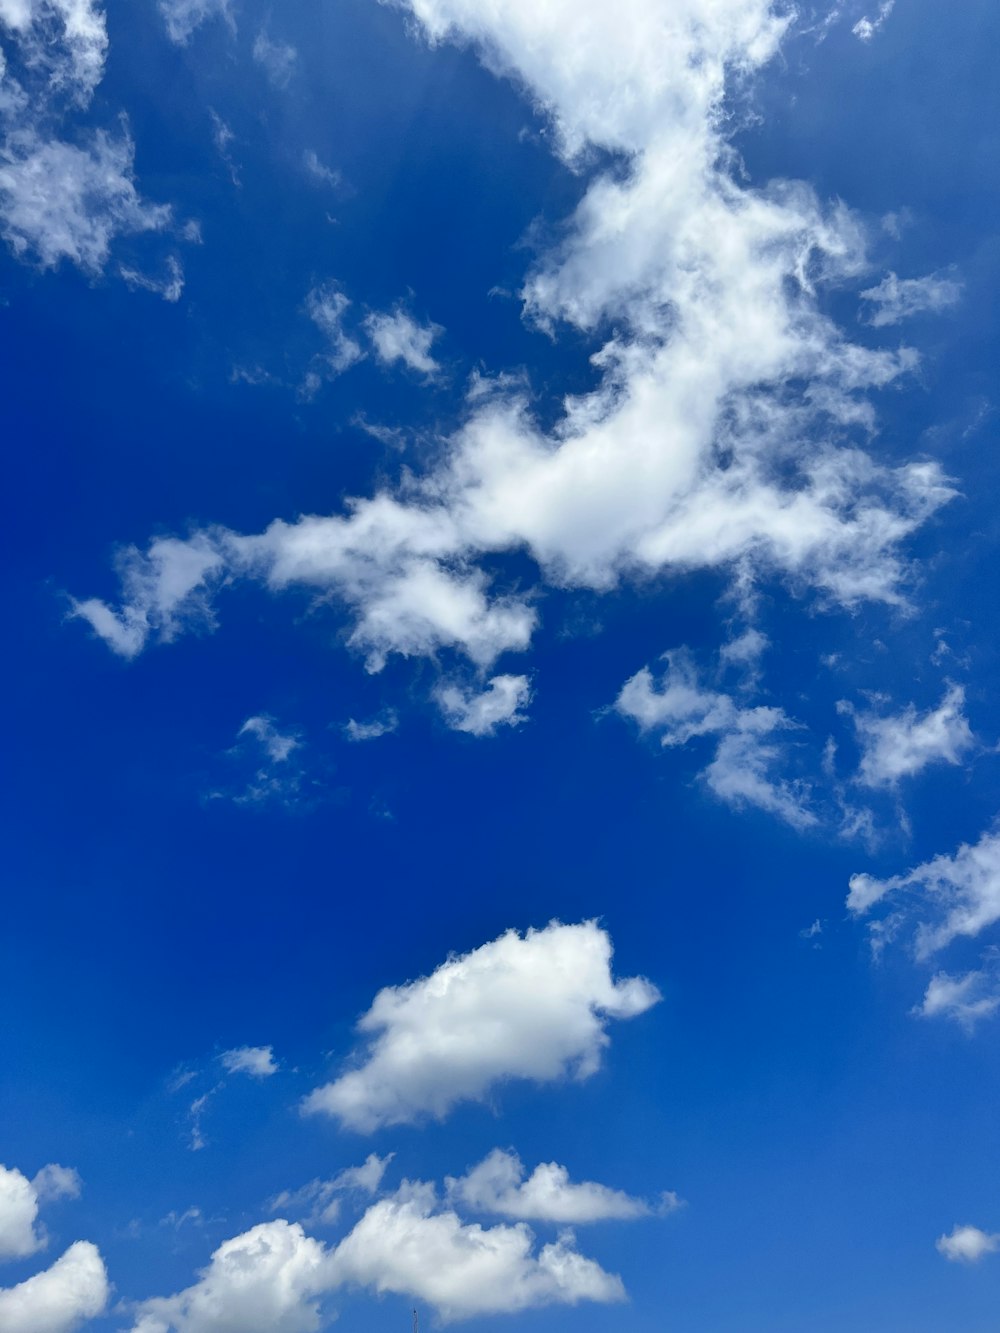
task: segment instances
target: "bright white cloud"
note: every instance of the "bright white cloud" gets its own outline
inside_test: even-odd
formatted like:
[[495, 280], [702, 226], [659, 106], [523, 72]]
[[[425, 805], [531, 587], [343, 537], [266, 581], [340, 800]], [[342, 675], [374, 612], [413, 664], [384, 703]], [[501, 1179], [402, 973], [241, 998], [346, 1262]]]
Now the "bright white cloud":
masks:
[[953, 976], [943, 972], [936, 973], [929, 982], [922, 1004], [914, 1011], [925, 1018], [944, 1017], [956, 1022], [970, 1032], [978, 1022], [993, 1015], [1000, 1007], [1000, 984], [995, 966], [969, 972], [961, 976]]
[[0, 1260], [28, 1257], [46, 1246], [47, 1241], [44, 1231], [37, 1224], [39, 1205], [60, 1199], [78, 1197], [81, 1186], [80, 1178], [75, 1170], [55, 1164], [45, 1165], [31, 1181], [18, 1170], [0, 1165]]
[[230, 0], [159, 0], [159, 8], [171, 40], [178, 44], [185, 44], [198, 26], [211, 19], [222, 19], [229, 27], [231, 31], [235, 31], [235, 27]]
[[500, 725], [518, 725], [527, 720], [523, 710], [530, 701], [530, 685], [526, 676], [500, 675], [490, 679], [483, 691], [468, 691], [455, 684], [442, 683], [435, 691], [435, 698], [448, 724], [452, 729], [478, 736], [492, 735]]
[[262, 30], [255, 39], [252, 51], [255, 62], [259, 64], [274, 87], [281, 89], [287, 87], [295, 70], [298, 54], [294, 46], [273, 40]]
[[195, 1284], [174, 1296], [143, 1301], [136, 1308], [132, 1333], [316, 1333], [325, 1323], [320, 1306], [325, 1297], [348, 1285], [368, 1288], [377, 1294], [402, 1293], [432, 1306], [446, 1320], [585, 1301], [611, 1302], [625, 1298], [621, 1281], [578, 1252], [568, 1234], [534, 1252], [534, 1237], [525, 1225], [485, 1227], [464, 1223], [453, 1211], [440, 1209], [432, 1185], [405, 1185], [396, 1195], [373, 1204], [339, 1245], [332, 1249], [305, 1235], [301, 1227], [281, 1219], [259, 1225], [221, 1245]]
[[337, 1117], [346, 1127], [362, 1132], [432, 1116], [441, 1119], [458, 1101], [481, 1100], [497, 1083], [514, 1078], [548, 1082], [569, 1076], [581, 1080], [596, 1072], [609, 1039], [605, 1031], [608, 1019], [636, 1017], [658, 1001], [658, 991], [643, 978], [614, 981], [611, 971], [612, 941], [593, 921], [574, 925], [553, 924], [522, 936], [513, 930], [466, 955], [452, 957], [427, 978], [380, 991], [358, 1027], [369, 1043], [360, 1054], [360, 1065], [308, 1096], [304, 1109]]
[[382, 1158], [372, 1152], [361, 1166], [345, 1169], [329, 1180], [315, 1179], [297, 1191], [283, 1191], [270, 1202], [271, 1211], [307, 1212], [304, 1225], [330, 1225], [338, 1219], [341, 1205], [341, 1197], [345, 1192], [359, 1191], [372, 1196], [379, 1190], [386, 1170], [394, 1155], [390, 1153]]
[[240, 728], [238, 736], [253, 736], [260, 744], [264, 752], [272, 762], [281, 763], [287, 760], [294, 751], [300, 747], [301, 742], [295, 733], [282, 733], [271, 718], [261, 715], [256, 715], [247, 719]]
[[729, 695], [704, 685], [689, 651], [683, 648], [664, 654], [665, 666], [658, 681], [646, 666], [625, 683], [614, 705], [618, 712], [636, 722], [643, 731], [658, 732], [662, 746], [681, 746], [698, 737], [714, 737], [717, 743], [714, 756], [702, 774], [714, 795], [737, 808], [747, 805], [759, 808], [802, 830], [816, 823], [808, 789], [801, 782], [780, 776], [787, 753], [773, 737], [796, 726], [780, 709], [766, 706], [743, 708]]
[[245, 1046], [222, 1052], [218, 1057], [228, 1074], [243, 1073], [256, 1078], [267, 1078], [278, 1072], [279, 1067], [274, 1058], [272, 1046], [263, 1046], [255, 1047]]
[[950, 1234], [941, 1236], [936, 1243], [936, 1248], [949, 1261], [959, 1261], [969, 1263], [977, 1262], [987, 1254], [996, 1252], [1000, 1247], [1000, 1234], [989, 1234], [973, 1226], [967, 1225], [956, 1225]]
[[529, 1176], [516, 1152], [496, 1149], [461, 1178], [447, 1178], [446, 1184], [450, 1200], [476, 1213], [498, 1214], [515, 1220], [536, 1220], [568, 1225], [576, 1225], [607, 1220], [626, 1220], [649, 1216], [655, 1211], [667, 1211], [679, 1205], [675, 1195], [666, 1195], [656, 1208], [646, 1201], [594, 1182], [573, 1183], [566, 1168], [554, 1162], [539, 1164]]
[[866, 321], [876, 328], [895, 325], [910, 317], [924, 313], [939, 313], [954, 306], [962, 298], [962, 284], [952, 279], [934, 275], [911, 279], [900, 279], [891, 271], [878, 285], [860, 293], [861, 299], [870, 303], [871, 309]]
[[964, 844], [952, 855], [940, 855], [906, 873], [885, 879], [863, 874], [852, 875], [847, 905], [851, 912], [862, 915], [890, 896], [904, 899], [891, 923], [896, 930], [904, 917], [920, 916], [913, 942], [917, 957], [925, 959], [959, 937], [974, 937], [1000, 919], [1000, 832], [986, 832], [975, 845]]
[[105, 16], [95, 0], [0, 0], [0, 27], [13, 35], [20, 44], [27, 65], [47, 81], [49, 96], [63, 94], [84, 105], [103, 76], [108, 40]]
[[86, 147], [41, 138], [33, 129], [9, 135], [0, 157], [0, 230], [16, 256], [34, 260], [43, 267], [55, 267], [65, 258], [91, 274], [103, 271], [113, 240], [120, 235], [163, 230], [171, 219], [170, 207], [144, 202], [136, 188], [133, 170], [134, 146], [125, 132], [116, 138], [97, 130]]
[[328, 346], [326, 353], [321, 359], [323, 364], [323, 376], [314, 371], [306, 377], [303, 390], [308, 396], [317, 390], [322, 378], [340, 374], [361, 359], [364, 355], [358, 342], [344, 330], [344, 318], [351, 302], [336, 283], [331, 281], [314, 288], [308, 293], [305, 304], [306, 312], [325, 336]]
[[957, 765], [974, 746], [975, 741], [964, 712], [965, 693], [962, 687], [953, 684], [947, 690], [939, 707], [920, 714], [911, 703], [900, 714], [881, 716], [871, 713], [858, 713], [848, 704], [842, 703], [839, 710], [853, 717], [861, 754], [857, 780], [867, 787], [893, 787], [903, 778], [914, 776], [933, 762]]
[[[500, 381], [470, 396], [466, 423], [443, 446], [431, 472], [351, 503], [343, 514], [275, 521], [263, 534], [198, 533], [219, 556], [190, 594], [195, 614], [208, 596], [237, 577], [259, 580], [274, 592], [297, 585], [343, 601], [356, 621], [351, 641], [377, 670], [389, 653], [430, 656], [451, 647], [488, 669], [501, 652], [526, 648], [537, 620], [531, 591], [511, 593], [483, 564], [502, 552], [527, 552], [543, 579], [565, 587], [611, 592], [623, 578], [739, 567], [849, 607], [868, 597], [898, 603], [908, 573], [902, 544], [953, 492], [933, 462], [885, 468], [862, 451], [876, 422], [865, 391], [887, 385], [916, 366], [915, 353], [852, 345], [823, 312], [817, 297], [825, 281], [842, 282], [864, 271], [862, 228], [842, 206], [825, 207], [805, 185], [784, 182], [754, 189], [735, 174], [722, 129], [735, 121], [722, 111], [731, 77], [749, 77], [776, 53], [786, 23], [765, 0], [625, 0], [624, 7], [560, 0], [484, 5], [478, 0], [410, 0], [409, 8], [430, 39], [473, 42], [492, 69], [509, 73], [553, 121], [561, 153], [570, 158], [591, 144], [628, 157], [629, 170], [595, 175], [560, 244], [542, 255], [523, 288], [526, 316], [556, 333], [563, 322], [589, 332], [618, 329], [594, 360], [602, 380], [594, 392], [570, 399], [553, 431], [541, 429], [524, 386]], [[146, 581], [124, 587], [119, 610], [94, 602], [90, 622], [116, 651], [136, 652], [159, 629], [154, 542]], [[362, 354], [343, 324], [346, 297], [327, 287], [310, 302], [331, 349], [303, 386], [307, 394]]]
[[245, 1233], [221, 1244], [196, 1284], [173, 1296], [142, 1301], [136, 1308], [132, 1333], [317, 1333], [320, 1328], [319, 1299], [330, 1284], [326, 1251], [320, 1242], [305, 1235], [300, 1225], [277, 1220], [255, 1226]]
[[621, 1280], [575, 1250], [569, 1233], [534, 1253], [534, 1236], [524, 1224], [487, 1227], [463, 1223], [452, 1210], [438, 1211], [432, 1186], [413, 1186], [373, 1205], [337, 1248], [333, 1261], [338, 1280], [367, 1287], [378, 1293], [406, 1294], [433, 1306], [444, 1321], [585, 1301], [612, 1303], [626, 1298]]
[[52, 1266], [11, 1288], [0, 1289], [0, 1328], [5, 1333], [71, 1333], [85, 1321], [100, 1316], [107, 1306], [110, 1288], [104, 1264], [97, 1247], [87, 1241], [73, 1243]]
[[378, 361], [385, 366], [401, 362], [410, 369], [429, 377], [438, 373], [440, 366], [431, 355], [432, 344], [443, 331], [442, 327], [431, 322], [425, 325], [419, 324], [400, 307], [391, 312], [373, 313], [365, 319], [365, 329], [373, 344]]

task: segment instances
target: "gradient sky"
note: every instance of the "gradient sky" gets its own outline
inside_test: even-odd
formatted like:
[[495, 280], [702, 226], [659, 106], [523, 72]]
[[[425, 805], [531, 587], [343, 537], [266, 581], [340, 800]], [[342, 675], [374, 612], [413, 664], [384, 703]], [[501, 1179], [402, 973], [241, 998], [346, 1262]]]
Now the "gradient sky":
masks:
[[988, 1333], [1000, 1320], [997, 1025], [1000, 1006], [1000, 610], [996, 361], [1000, 183], [1000, 11], [987, 0], [839, 0], [790, 8], [765, 0], [106, 0], [0, 0], [0, 327], [3, 331], [5, 731], [0, 1333], [354, 1333], [440, 1327], [695, 1333]]

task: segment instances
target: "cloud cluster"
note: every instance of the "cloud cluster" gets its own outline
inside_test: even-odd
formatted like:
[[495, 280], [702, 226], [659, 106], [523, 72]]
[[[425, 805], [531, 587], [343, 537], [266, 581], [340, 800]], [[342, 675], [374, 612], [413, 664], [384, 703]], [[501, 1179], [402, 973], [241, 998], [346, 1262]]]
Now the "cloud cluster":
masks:
[[[0, 1288], [0, 1329], [5, 1333], [71, 1333], [86, 1319], [97, 1317], [105, 1310], [110, 1292], [105, 1266], [96, 1245], [82, 1241], [74, 1243], [48, 1268], [9, 1288]], [[71, 1169], [54, 1164], [43, 1167], [31, 1181], [16, 1169], [0, 1166], [0, 1260], [27, 1258], [45, 1247], [47, 1239], [37, 1220], [40, 1205], [61, 1198], [76, 1198], [80, 1191], [79, 1175]]]
[[[349, 641], [376, 671], [391, 653], [432, 656], [454, 649], [486, 674], [501, 653], [526, 649], [538, 619], [531, 590], [507, 585], [496, 556], [525, 551], [544, 582], [609, 593], [625, 578], [740, 567], [849, 607], [866, 598], [900, 601], [908, 572], [901, 546], [953, 492], [934, 463], [880, 466], [863, 450], [875, 423], [865, 391], [889, 384], [917, 364], [915, 354], [852, 344], [822, 311], [817, 296], [824, 284], [849, 280], [864, 270], [863, 236], [842, 206], [826, 207], [805, 186], [784, 182], [754, 189], [742, 178], [723, 132], [727, 94], [775, 55], [786, 23], [765, 0], [627, 0], [623, 8], [565, 0], [485, 6], [474, 0], [411, 0], [408, 7], [429, 39], [473, 42], [493, 70], [511, 75], [552, 122], [561, 154], [581, 164], [592, 147], [617, 157], [616, 168], [595, 174], [560, 243], [540, 256], [522, 291], [527, 319], [556, 333], [564, 323], [592, 336], [614, 328], [592, 359], [600, 380], [595, 390], [567, 400], [559, 423], [544, 430], [523, 387], [505, 380], [470, 396], [465, 424], [443, 444], [429, 472], [350, 503], [344, 513], [276, 520], [258, 535], [208, 528], [168, 548], [162, 539], [122, 555], [122, 594], [117, 608], [97, 598], [77, 603], [77, 612], [116, 651], [129, 656], [198, 620], [219, 588], [237, 578], [253, 579], [275, 592], [295, 587], [341, 601], [355, 624]], [[344, 327], [344, 294], [324, 287], [309, 306], [327, 336], [328, 353], [305, 390], [359, 358], [361, 345]], [[384, 353], [430, 371], [430, 348], [398, 323], [372, 325]], [[733, 753], [723, 767], [745, 772], [748, 756]]]
[[954, 279], [932, 274], [921, 278], [900, 279], [891, 271], [879, 284], [860, 293], [861, 298], [869, 303], [870, 311], [866, 320], [874, 327], [883, 327], [897, 324], [908, 318], [923, 313], [939, 313], [954, 306], [961, 298], [963, 285]]
[[278, 1072], [279, 1067], [274, 1058], [272, 1046], [249, 1047], [245, 1046], [221, 1052], [219, 1059], [228, 1074], [243, 1073], [256, 1078], [267, 1078]]
[[358, 1025], [368, 1044], [359, 1052], [358, 1066], [308, 1095], [305, 1111], [336, 1116], [345, 1127], [362, 1132], [430, 1117], [443, 1118], [457, 1102], [481, 1100], [497, 1083], [516, 1078], [541, 1083], [569, 1077], [584, 1079], [596, 1072], [609, 1039], [605, 1030], [608, 1019], [636, 1017], [658, 1001], [658, 991], [642, 977], [615, 981], [611, 971], [611, 940], [593, 921], [575, 925], [554, 924], [521, 935], [512, 930], [466, 955], [451, 957], [427, 978], [381, 990]]
[[440, 1206], [432, 1185], [404, 1184], [400, 1191], [370, 1206], [347, 1236], [331, 1249], [305, 1234], [301, 1226], [281, 1219], [259, 1225], [219, 1246], [196, 1284], [173, 1296], [142, 1301], [136, 1308], [132, 1333], [268, 1333], [318, 1333], [323, 1298], [347, 1286], [365, 1288], [377, 1294], [402, 1293], [434, 1307], [444, 1321], [582, 1301], [611, 1302], [625, 1298], [621, 1280], [578, 1252], [567, 1234], [535, 1251], [534, 1235], [523, 1224], [488, 1227], [463, 1222], [454, 1211]]
[[526, 720], [525, 709], [530, 699], [530, 686], [527, 676], [506, 674], [493, 677], [486, 682], [485, 688], [469, 691], [453, 683], [442, 683], [435, 689], [435, 698], [450, 728], [477, 736], [492, 735], [500, 725], [516, 726]]
[[938, 707], [919, 714], [912, 703], [895, 716], [856, 712], [849, 704], [841, 703], [840, 711], [853, 717], [861, 754], [857, 780], [867, 787], [894, 787], [901, 779], [915, 775], [932, 763], [958, 765], [976, 743], [964, 713], [965, 694], [961, 686], [950, 685]]
[[947, 1260], [971, 1263], [975, 1263], [987, 1254], [996, 1252], [1000, 1247], [1000, 1234], [990, 1234], [970, 1225], [956, 1225], [951, 1233], [941, 1236], [936, 1243], [936, 1248]]
[[[171, 208], [144, 201], [135, 185], [134, 146], [124, 120], [115, 132], [94, 128], [63, 137], [65, 119], [86, 109], [103, 77], [108, 41], [104, 12], [94, 0], [5, 0], [0, 6], [0, 207], [0, 234], [17, 257], [49, 269], [66, 260], [92, 276], [103, 272], [117, 237], [164, 230], [172, 225]], [[146, 281], [131, 268], [132, 285], [152, 286], [169, 300], [177, 299], [182, 278], [175, 258], [169, 283]]]

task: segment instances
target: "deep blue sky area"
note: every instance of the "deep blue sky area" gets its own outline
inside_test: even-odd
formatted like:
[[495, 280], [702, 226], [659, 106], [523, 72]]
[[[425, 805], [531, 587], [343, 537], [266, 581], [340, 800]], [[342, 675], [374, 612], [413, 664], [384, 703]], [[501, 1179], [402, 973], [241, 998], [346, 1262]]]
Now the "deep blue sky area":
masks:
[[[0, 335], [3, 339], [4, 873], [0, 964], [0, 1333], [309, 1333], [438, 1326], [696, 1333], [989, 1333], [1000, 1314], [1000, 1171], [997, 1166], [1000, 861], [997, 292], [1000, 275], [1000, 10], [986, 0], [840, 3], [797, 14], [766, 60], [747, 34], [770, 17], [767, 0], [628, 0], [617, 30], [600, 0], [468, 5], [461, 0], [79, 1], [102, 74], [86, 88], [62, 0], [0, 1], [7, 100], [0, 98]], [[399, 1070], [387, 1076], [404, 1112], [361, 1129], [347, 1114], [304, 1115], [303, 1099], [369, 1059], [355, 1025], [382, 988], [421, 983], [458, 955], [475, 980], [484, 945], [556, 922], [613, 946], [613, 978], [647, 978], [661, 998], [625, 1021], [583, 989], [598, 1058], [574, 1077], [584, 1044], [531, 1078], [521, 1066], [544, 1041], [552, 988], [586, 984], [548, 955], [501, 1003], [473, 989], [420, 1010], [406, 1036], [447, 1102], [436, 1114]], [[534, 617], [524, 642], [479, 652], [467, 628], [412, 646], [411, 625], [452, 613], [393, 582], [426, 556], [358, 525], [350, 558], [323, 529], [320, 575], [283, 578], [270, 546], [240, 547], [277, 520], [364, 513], [374, 495], [447, 531], [429, 562]], [[564, 1243], [601, 1266], [595, 1288], [544, 1267], [566, 1217], [449, 1201], [445, 1186], [498, 1148], [631, 1196], [640, 1217], [580, 1216]], [[221, 1244], [284, 1217], [325, 1248], [321, 1278], [247, 1267], [245, 1281], [296, 1293], [270, 1315], [211, 1259]], [[69, 177], [97, 159], [100, 132], [135, 149], [122, 180], [169, 213], [137, 232], [96, 178], [75, 195]], [[572, 572], [573, 552], [601, 550], [619, 511], [643, 514], [660, 483], [663, 532], [695, 531], [657, 564], [637, 527], [589, 578]], [[80, 1240], [97, 1247], [95, 1293], [36, 1315], [32, 1282]], [[340, 1187], [336, 1220], [275, 1198], [363, 1163], [394, 1153], [372, 1192]], [[445, 1216], [472, 1250], [533, 1231], [528, 1256], [476, 1275], [428, 1237]], [[154, 542], [214, 551], [219, 565], [169, 607]], [[522, 469], [512, 489], [462, 487], [484, 422]], [[683, 495], [643, 460], [681, 455], [684, 413], [716, 394]], [[374, 1229], [409, 1200], [405, 1181], [436, 1182], [438, 1200], [404, 1243]], [[757, 240], [752, 202], [780, 200], [798, 240]], [[915, 514], [901, 467], [937, 476], [952, 498]], [[540, 470], [584, 439], [590, 462], [545, 488]], [[737, 285], [759, 273], [757, 334], [745, 335]], [[47, 1196], [36, 1175], [49, 1162], [75, 1169], [82, 1184]], [[691, 337], [694, 395], [684, 400], [670, 366]], [[359, 627], [381, 597], [377, 669]], [[801, 516], [812, 470], [830, 467], [817, 511]], [[932, 949], [921, 942], [953, 912], [975, 915]], [[859, 597], [837, 590], [864, 558], [875, 572]], [[39, 1217], [7, 1222], [22, 1177]], [[704, 166], [684, 176], [682, 147], [705, 133]], [[879, 901], [860, 911], [854, 875], [883, 882]], [[880, 381], [870, 367], [904, 347], [913, 361]], [[572, 222], [579, 207], [605, 230], [590, 249]], [[626, 414], [649, 377], [660, 395], [641, 419]], [[587, 393], [602, 405], [582, 425], [565, 407]], [[726, 488], [743, 488], [716, 528], [711, 507]], [[625, 686], [648, 666], [645, 714]], [[694, 96], [715, 61], [726, 92]], [[96, 260], [79, 247], [90, 228], [107, 233]], [[787, 316], [795, 345], [767, 353]], [[409, 1244], [420, 1277], [396, 1271]], [[574, 500], [599, 475], [590, 509]]]

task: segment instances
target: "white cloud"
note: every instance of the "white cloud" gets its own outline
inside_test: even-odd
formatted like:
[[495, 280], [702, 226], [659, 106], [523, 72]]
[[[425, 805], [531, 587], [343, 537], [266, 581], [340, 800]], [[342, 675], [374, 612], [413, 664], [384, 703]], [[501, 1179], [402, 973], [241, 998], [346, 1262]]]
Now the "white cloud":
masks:
[[136, 1308], [133, 1333], [237, 1333], [319, 1333], [319, 1298], [329, 1285], [326, 1250], [318, 1241], [306, 1236], [300, 1225], [277, 1220], [258, 1225], [219, 1246], [196, 1284], [173, 1296], [142, 1301]]
[[298, 55], [296, 49], [288, 44], [273, 40], [262, 30], [256, 37], [252, 50], [254, 60], [261, 66], [272, 85], [279, 89], [286, 88], [294, 72]]
[[852, 33], [864, 42], [869, 42], [885, 23], [893, 11], [895, 4], [895, 0], [882, 0], [874, 20], [864, 16], [852, 27]]
[[[741, 568], [848, 607], [870, 598], [899, 603], [908, 574], [902, 544], [953, 492], [933, 462], [886, 468], [863, 451], [876, 422], [865, 394], [914, 369], [916, 354], [852, 345], [823, 312], [818, 297], [824, 283], [858, 275], [865, 265], [861, 227], [841, 205], [824, 206], [805, 185], [782, 182], [754, 189], [737, 175], [722, 131], [739, 120], [721, 111], [728, 91], [775, 55], [786, 23], [765, 0], [625, 0], [624, 8], [562, 0], [484, 5], [475, 0], [410, 0], [409, 8], [430, 38], [473, 42], [493, 69], [508, 72], [551, 119], [565, 157], [594, 145], [629, 158], [629, 170], [596, 174], [558, 246], [542, 255], [523, 288], [526, 316], [556, 333], [565, 322], [587, 332], [617, 329], [594, 360], [601, 382], [593, 392], [571, 399], [553, 430], [541, 428], [524, 387], [503, 382], [470, 397], [465, 424], [439, 448], [430, 472], [350, 503], [345, 513], [275, 522], [257, 536], [214, 530], [191, 539], [212, 543], [226, 574], [207, 570], [193, 602], [236, 577], [253, 578], [275, 591], [295, 585], [343, 600], [356, 620], [352, 641], [376, 670], [390, 653], [430, 655], [452, 647], [486, 670], [503, 651], [525, 649], [537, 622], [531, 592], [512, 594], [492, 571], [496, 554], [524, 551], [549, 583], [610, 593], [624, 578]], [[342, 326], [346, 297], [325, 289], [329, 358], [309, 373], [304, 393], [357, 359], [361, 348]], [[100, 631], [119, 652], [120, 625], [145, 625], [140, 642], [158, 634], [155, 591], [125, 589], [119, 611], [105, 607]]]
[[960, 764], [964, 755], [976, 744], [963, 710], [965, 697], [963, 688], [953, 684], [947, 689], [939, 707], [920, 714], [911, 703], [900, 714], [881, 716], [871, 713], [858, 714], [849, 704], [840, 703], [839, 710], [852, 716], [862, 754], [857, 777], [859, 782], [868, 787], [894, 787], [901, 779], [915, 775], [932, 763]]
[[277, 804], [291, 808], [317, 793], [318, 782], [309, 772], [301, 757], [305, 747], [298, 732], [281, 730], [273, 718], [263, 715], [253, 715], [242, 724], [237, 734], [237, 744], [227, 752], [227, 757], [244, 770], [253, 770], [244, 785], [217, 788], [209, 793], [210, 799], [226, 799], [245, 806]]
[[439, 1209], [433, 1186], [407, 1184], [394, 1196], [372, 1205], [338, 1246], [329, 1249], [305, 1234], [300, 1226], [281, 1219], [259, 1225], [219, 1246], [197, 1283], [174, 1296], [145, 1300], [135, 1307], [134, 1333], [319, 1333], [322, 1298], [348, 1285], [407, 1295], [433, 1306], [445, 1320], [523, 1310], [557, 1303], [574, 1304], [584, 1300], [606, 1302], [624, 1299], [622, 1282], [576, 1251], [568, 1234], [534, 1254], [534, 1237], [525, 1225], [485, 1227], [463, 1223], [453, 1211]]
[[941, 1236], [936, 1243], [936, 1248], [948, 1261], [976, 1262], [987, 1254], [996, 1252], [1000, 1247], [1000, 1234], [989, 1234], [973, 1226], [964, 1226], [956, 1225], [950, 1234]]
[[574, 1249], [570, 1233], [533, 1254], [534, 1236], [524, 1224], [484, 1227], [463, 1223], [452, 1210], [437, 1211], [433, 1187], [415, 1186], [401, 1190], [397, 1196], [374, 1204], [337, 1248], [333, 1262], [338, 1279], [385, 1293], [405, 1294], [432, 1305], [445, 1321], [490, 1314], [509, 1313], [555, 1304], [576, 1304], [583, 1300], [607, 1303], [625, 1300], [621, 1279], [608, 1273]]
[[166, 262], [167, 273], [162, 277], [157, 278], [134, 269], [126, 265], [119, 265], [119, 273], [131, 290], [145, 290], [159, 295], [169, 303], [176, 303], [183, 293], [184, 283], [183, 271], [179, 260], [174, 256], [168, 256]]
[[851, 876], [847, 907], [856, 915], [864, 914], [890, 896], [903, 895], [904, 903], [897, 911], [893, 929], [898, 929], [900, 915], [930, 916], [917, 925], [914, 942], [917, 958], [925, 959], [959, 937], [974, 937], [1000, 919], [1000, 833], [986, 832], [975, 845], [964, 844], [952, 855], [940, 855], [904, 874], [881, 880], [865, 873]]
[[373, 344], [378, 361], [385, 366], [400, 361], [418, 373], [431, 377], [439, 372], [440, 366], [431, 355], [432, 344], [443, 331], [442, 327], [432, 322], [425, 325], [419, 324], [400, 307], [391, 312], [373, 313], [365, 318], [365, 329]]
[[938, 313], [954, 306], [960, 299], [963, 291], [962, 284], [952, 279], [933, 274], [920, 278], [900, 280], [894, 272], [890, 272], [877, 286], [861, 292], [861, 298], [870, 303], [872, 308], [867, 320], [874, 328], [895, 325], [912, 316], [924, 313]]
[[961, 976], [952, 976], [945, 972], [938, 972], [930, 980], [922, 1004], [914, 1011], [925, 1018], [946, 1017], [958, 1023], [968, 1031], [972, 1031], [978, 1022], [993, 1015], [1000, 1007], [1000, 988], [995, 967], [968, 972]]
[[376, 739], [396, 731], [398, 727], [398, 716], [394, 710], [389, 710], [382, 715], [365, 722], [359, 722], [352, 718], [346, 723], [344, 729], [348, 739], [354, 742], [358, 742]]
[[772, 814], [800, 830], [815, 824], [818, 818], [809, 806], [809, 791], [802, 783], [782, 777], [777, 773], [786, 758], [783, 748], [773, 740], [774, 734], [793, 729], [797, 725], [778, 708], [763, 706], [743, 708], [731, 696], [703, 685], [690, 652], [684, 648], [663, 654], [666, 665], [658, 682], [646, 666], [624, 684], [614, 705], [619, 713], [634, 720], [642, 730], [658, 732], [662, 746], [681, 746], [698, 737], [716, 737], [715, 755], [702, 774], [712, 793], [737, 808], [748, 804]]
[[[323, 359], [325, 377], [342, 373], [362, 358], [363, 353], [358, 342], [347, 334], [343, 326], [344, 317], [351, 303], [337, 283], [331, 281], [314, 288], [308, 293], [306, 300], [306, 310], [309, 316], [327, 338], [328, 349]], [[307, 377], [306, 390], [313, 391], [319, 386]]]
[[171, 220], [171, 208], [143, 201], [136, 188], [133, 171], [134, 145], [124, 130], [116, 139], [103, 131], [96, 131], [85, 148], [41, 137], [32, 128], [9, 135], [0, 155], [0, 230], [16, 256], [34, 260], [44, 268], [56, 267], [65, 258], [90, 274], [102, 272], [114, 240], [121, 235], [163, 230]]
[[478, 736], [492, 735], [499, 725], [518, 725], [527, 719], [522, 711], [530, 701], [530, 686], [526, 676], [500, 675], [490, 679], [483, 691], [470, 692], [455, 684], [442, 683], [435, 691], [435, 698], [450, 728]]
[[271, 1076], [278, 1072], [279, 1067], [274, 1059], [272, 1046], [244, 1047], [224, 1051], [218, 1057], [227, 1072], [231, 1074], [242, 1073], [258, 1078], [263, 1078]]
[[[449, 1199], [477, 1213], [497, 1214], [516, 1220], [537, 1220], [567, 1225], [576, 1225], [607, 1220], [624, 1220], [650, 1216], [655, 1210], [648, 1202], [594, 1182], [572, 1183], [566, 1168], [554, 1162], [539, 1164], [529, 1177], [517, 1153], [496, 1149], [461, 1178], [446, 1178]], [[679, 1206], [675, 1196], [667, 1195], [657, 1207], [657, 1211]]]
[[348, 1128], [365, 1132], [430, 1116], [440, 1119], [459, 1101], [482, 1100], [496, 1084], [514, 1078], [548, 1082], [570, 1076], [581, 1080], [596, 1072], [609, 1039], [605, 1030], [608, 1019], [634, 1017], [658, 1001], [657, 989], [640, 977], [615, 982], [611, 972], [611, 940], [593, 921], [575, 925], [554, 924], [520, 935], [513, 930], [466, 955], [452, 957], [427, 978], [380, 991], [358, 1027], [369, 1043], [359, 1054], [359, 1066], [310, 1094], [303, 1109], [335, 1116]]
[[178, 44], [185, 44], [197, 27], [209, 20], [217, 18], [222, 19], [229, 27], [231, 31], [235, 31], [235, 27], [230, 0], [159, 0], [159, 8], [171, 40]]
[[106, 1308], [110, 1290], [105, 1267], [97, 1247], [88, 1242], [80, 1241], [75, 1243], [49, 1268], [10, 1288], [0, 1289], [0, 1328], [5, 1333], [70, 1333], [86, 1320], [98, 1317]]
[[302, 741], [293, 733], [281, 733], [271, 718], [261, 715], [256, 715], [247, 719], [240, 728], [238, 736], [252, 736], [258, 741], [267, 757], [275, 763], [281, 763], [288, 759], [293, 752], [300, 747]]
[[0, 1165], [0, 1260], [27, 1257], [44, 1248], [47, 1242], [44, 1231], [37, 1226], [39, 1205], [60, 1199], [78, 1197], [81, 1186], [80, 1178], [75, 1170], [55, 1164], [45, 1165], [31, 1181], [18, 1170]]
[[329, 1225], [336, 1221], [340, 1212], [340, 1196], [347, 1191], [359, 1191], [373, 1196], [379, 1189], [386, 1170], [394, 1155], [390, 1153], [382, 1158], [372, 1152], [361, 1166], [345, 1169], [329, 1180], [316, 1179], [296, 1191], [284, 1191], [273, 1199], [269, 1205], [271, 1211], [308, 1211], [305, 1226]]

